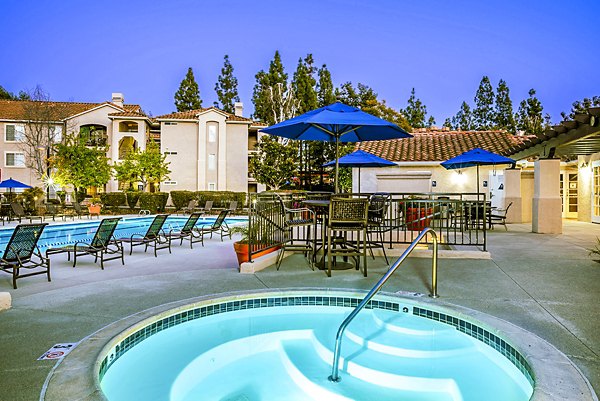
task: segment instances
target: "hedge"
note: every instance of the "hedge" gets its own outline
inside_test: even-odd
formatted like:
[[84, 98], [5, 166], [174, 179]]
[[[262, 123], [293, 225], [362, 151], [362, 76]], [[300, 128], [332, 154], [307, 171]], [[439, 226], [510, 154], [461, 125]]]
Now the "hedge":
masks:
[[162, 192], [148, 193], [145, 192], [140, 195], [139, 199], [140, 207], [141, 209], [150, 210], [151, 213], [164, 212], [169, 197], [169, 193]]
[[126, 197], [125, 193], [121, 192], [112, 192], [108, 193], [101, 193], [100, 196], [101, 201], [104, 206], [111, 208], [111, 207], [116, 208], [126, 205]]
[[228, 207], [231, 201], [237, 201], [239, 209], [245, 205], [246, 201], [247, 194], [244, 192], [220, 191], [196, 191], [196, 198], [199, 202], [200, 206], [203, 206], [206, 201], [211, 200], [213, 201], [213, 208], [224, 208]]
[[127, 204], [131, 210], [135, 209], [135, 208], [142, 193], [143, 192], [137, 191], [127, 191], [126, 194], [126, 198]]
[[180, 210], [188, 205], [190, 201], [197, 198], [195, 192], [184, 190], [180, 191], [171, 191], [170, 193], [172, 202], [174, 206], [176, 211]]

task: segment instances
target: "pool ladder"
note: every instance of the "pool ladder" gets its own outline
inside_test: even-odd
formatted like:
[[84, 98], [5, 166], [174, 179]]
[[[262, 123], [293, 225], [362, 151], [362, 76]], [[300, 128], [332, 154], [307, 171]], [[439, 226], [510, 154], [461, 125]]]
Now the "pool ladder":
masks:
[[332, 372], [328, 379], [333, 382], [340, 382], [339, 371], [339, 362], [343, 335], [346, 328], [356, 316], [376, 294], [414, 249], [417, 245], [427, 234], [431, 235], [433, 242], [432, 269], [432, 284], [430, 297], [434, 298], [438, 298], [437, 289], [437, 268], [438, 246], [438, 237], [435, 231], [431, 228], [427, 227], [419, 233], [417, 237], [394, 263], [387, 272], [370, 291], [360, 303], [342, 323], [339, 328], [336, 335]]

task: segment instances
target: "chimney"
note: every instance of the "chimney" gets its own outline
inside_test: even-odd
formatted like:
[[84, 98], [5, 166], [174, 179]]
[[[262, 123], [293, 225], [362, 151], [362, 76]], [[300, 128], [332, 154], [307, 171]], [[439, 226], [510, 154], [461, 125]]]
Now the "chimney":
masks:
[[123, 107], [124, 101], [124, 97], [122, 93], [112, 93], [112, 98], [111, 102], [116, 105], [120, 107]]
[[237, 116], [242, 117], [243, 115], [243, 103], [241, 102], [235, 102], [234, 107], [234, 114]]

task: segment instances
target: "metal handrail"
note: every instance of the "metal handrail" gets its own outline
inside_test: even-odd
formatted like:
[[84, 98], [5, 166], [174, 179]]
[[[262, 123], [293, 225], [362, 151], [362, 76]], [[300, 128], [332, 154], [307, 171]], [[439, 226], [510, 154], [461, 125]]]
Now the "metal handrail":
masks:
[[425, 235], [431, 234], [433, 241], [432, 274], [432, 287], [430, 297], [434, 298], [438, 298], [437, 289], [437, 268], [438, 238], [436, 233], [432, 228], [428, 227], [423, 230], [420, 233], [391, 267], [346, 319], [342, 323], [339, 328], [336, 335], [332, 373], [328, 379], [333, 382], [337, 382], [342, 381], [338, 374], [339, 368], [339, 362], [341, 351], [341, 345], [344, 332], [346, 328], [356, 316], [367, 304], [380, 289], [414, 249]]

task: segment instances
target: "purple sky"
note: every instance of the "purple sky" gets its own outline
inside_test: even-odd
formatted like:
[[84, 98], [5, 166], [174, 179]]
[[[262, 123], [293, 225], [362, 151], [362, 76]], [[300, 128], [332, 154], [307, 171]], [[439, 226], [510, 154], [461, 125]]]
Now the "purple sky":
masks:
[[228, 54], [234, 67], [246, 116], [252, 111], [251, 96], [257, 70], [266, 69], [276, 49], [281, 52], [287, 72], [292, 75], [299, 57], [312, 53], [317, 64], [327, 63], [336, 86], [346, 81], [362, 82], [370, 86], [394, 108], [405, 107], [412, 86], [441, 126], [445, 118], [455, 114], [464, 99], [471, 104], [481, 77], [488, 74], [495, 88], [500, 77], [508, 82], [515, 109], [531, 87], [535, 88], [542, 103], [554, 122], [560, 121], [559, 112], [568, 110], [573, 101], [600, 94], [600, 23], [600, 2], [593, 0], [497, 1], [399, 0], [242, 1], [70, 1], [3, 0], [0, 4], [0, 32], [3, 60], [0, 64], [0, 85], [13, 92], [41, 85], [53, 99], [95, 102], [109, 100], [111, 92], [123, 92], [127, 103], [137, 103], [155, 116], [174, 111], [173, 96], [188, 67], [192, 66], [200, 87], [203, 106], [210, 106], [215, 99], [214, 86], [222, 65], [224, 54]]

